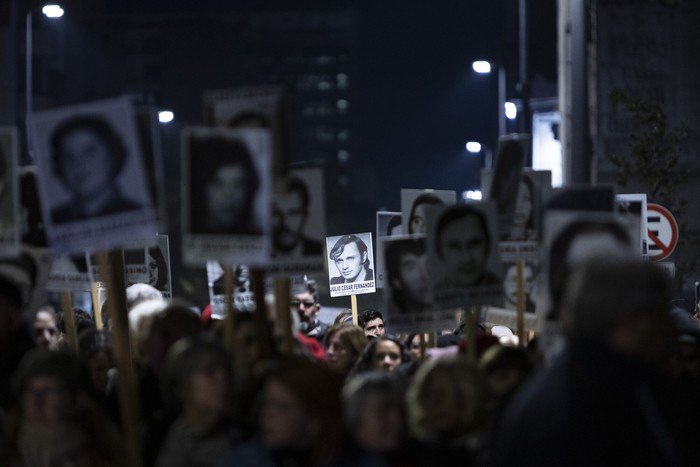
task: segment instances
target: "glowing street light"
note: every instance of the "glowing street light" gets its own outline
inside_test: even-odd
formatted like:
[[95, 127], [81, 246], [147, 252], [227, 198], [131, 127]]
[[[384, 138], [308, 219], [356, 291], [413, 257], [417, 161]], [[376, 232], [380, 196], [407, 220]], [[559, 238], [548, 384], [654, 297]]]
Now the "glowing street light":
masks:
[[171, 122], [174, 118], [174, 114], [173, 112], [168, 110], [163, 110], [165, 111], [159, 111], [158, 116], [160, 124], [161, 123], [167, 123]]
[[488, 169], [492, 167], [492, 153], [491, 149], [487, 146], [475, 141], [470, 141], [466, 143], [465, 147], [468, 152], [472, 154], [479, 154], [483, 152], [484, 156], [484, 167]]
[[462, 193], [462, 196], [464, 200], [482, 200], [482, 192], [479, 190], [467, 190]]
[[[25, 42], [25, 96], [26, 104], [25, 111], [28, 115], [33, 109], [33, 51], [32, 12], [30, 8], [26, 15]], [[55, 19], [63, 16], [64, 11], [59, 5], [53, 4], [42, 7], [42, 13], [49, 18]]]
[[45, 5], [42, 9], [42, 13], [49, 18], [59, 18], [63, 16], [64, 12], [60, 5], [53, 4], [51, 5]]
[[506, 102], [505, 105], [505, 115], [508, 119], [512, 120], [516, 119], [517, 115], [517, 108], [514, 102]]
[[472, 141], [470, 141], [466, 143], [466, 150], [471, 153], [476, 154], [480, 153], [482, 148], [482, 145], [478, 142]]
[[488, 61], [478, 60], [480, 61], [476, 61], [472, 62], [472, 68], [476, 73], [483, 74], [487, 74], [491, 72], [491, 65]]

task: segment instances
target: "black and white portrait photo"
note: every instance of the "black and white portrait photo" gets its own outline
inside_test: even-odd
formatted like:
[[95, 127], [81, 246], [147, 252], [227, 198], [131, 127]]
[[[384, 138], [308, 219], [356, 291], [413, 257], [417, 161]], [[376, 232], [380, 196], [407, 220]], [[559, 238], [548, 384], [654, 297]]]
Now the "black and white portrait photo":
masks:
[[[401, 212], [381, 211], [376, 212], [376, 239], [378, 246], [386, 238], [399, 236], [403, 234], [403, 229]], [[376, 260], [375, 268], [376, 284], [377, 288], [384, 288], [384, 262], [383, 255], [378, 254]]]
[[400, 313], [415, 314], [430, 311], [433, 300], [433, 285], [430, 275], [425, 237], [413, 238], [406, 237], [402, 238], [385, 238], [382, 243], [385, 268], [385, 307], [389, 314]]
[[245, 141], [238, 138], [206, 137], [204, 138], [193, 138], [188, 142], [191, 153], [190, 170], [192, 184], [190, 185], [192, 200], [190, 208], [191, 216], [191, 229], [192, 233], [247, 235], [262, 235], [262, 228], [259, 216], [255, 211], [256, 199], [260, 193], [260, 175], [255, 165], [251, 151]]
[[54, 129], [50, 137], [52, 171], [70, 193], [70, 199], [51, 207], [51, 220], [55, 224], [77, 221], [92, 217], [98, 217], [141, 209], [143, 205], [140, 201], [127, 196], [117, 183], [129, 155], [120, 137], [107, 119], [99, 115], [79, 115], [63, 122]]
[[[497, 203], [499, 229], [502, 239], [514, 239], [525, 235], [525, 231], [519, 231], [511, 235], [511, 230], [514, 226], [514, 218], [517, 203], [520, 202], [520, 208], [519, 217], [525, 214], [532, 215], [532, 207], [535, 193], [534, 186], [527, 183], [532, 180], [522, 178], [522, 169], [528, 158], [530, 142], [529, 135], [512, 134], [514, 135], [504, 135], [499, 138], [497, 155], [487, 198]], [[523, 220], [519, 219], [518, 227], [522, 227]]]
[[[436, 299], [441, 306], [463, 306], [468, 294], [477, 295], [474, 299], [487, 301], [471, 304], [486, 304], [494, 300], [501, 300], [501, 292], [500, 261], [497, 248], [498, 234], [495, 225], [495, 205], [489, 202], [462, 204], [446, 208], [441, 211], [429, 214], [429, 245], [432, 259], [431, 268], [435, 282]], [[447, 296], [454, 298], [454, 304]]]
[[545, 305], [546, 320], [554, 320], [559, 318], [559, 305], [563, 296], [566, 284], [574, 268], [583, 261], [599, 258], [620, 258], [629, 259], [639, 255], [626, 227], [611, 214], [595, 213], [581, 213], [561, 211], [548, 212], [546, 230], [548, 234], [545, 240], [546, 254], [546, 295], [548, 299]]
[[158, 235], [156, 239], [158, 244], [139, 248], [124, 249], [124, 255], [128, 286], [134, 283], [145, 283], [152, 286], [161, 292], [166, 299], [171, 297], [170, 265], [169, 250], [169, 239], [167, 235]]
[[456, 204], [456, 192], [447, 190], [429, 190], [401, 189], [401, 205], [403, 232], [406, 234], [425, 234], [427, 231], [427, 212], [432, 208], [440, 208], [444, 206]]
[[325, 236], [324, 221], [323, 185], [323, 175], [320, 169], [300, 169], [292, 172], [280, 182], [273, 198], [273, 254], [277, 257], [319, 257], [323, 255], [323, 245], [322, 240]]
[[146, 236], [150, 237], [155, 234], [155, 214], [146, 179], [134, 109], [130, 99], [126, 97], [34, 113], [30, 117], [34, 152], [40, 176], [40, 190], [50, 242], [55, 249], [71, 251], [114, 247], [137, 242]]
[[[525, 167], [520, 174], [517, 184], [517, 191], [511, 190], [515, 196], [513, 206], [513, 211], [505, 230], [500, 230], [500, 241], [511, 242], [536, 242], [539, 238], [539, 234], [541, 230], [541, 223], [542, 205], [548, 199], [552, 192], [550, 171], [536, 171]], [[481, 181], [483, 191], [489, 192], [493, 181], [493, 172], [483, 171]]]
[[266, 264], [266, 271], [270, 277], [280, 277], [298, 274], [302, 272], [306, 274], [324, 274], [325, 268], [323, 241], [326, 237], [325, 216], [324, 176], [322, 169], [313, 168], [291, 170], [287, 175], [276, 179], [272, 207], [272, 237], [270, 241], [272, 245], [272, 257], [270, 262]]
[[[244, 265], [231, 266], [231, 292], [233, 295], [233, 309], [237, 312], [251, 312], [255, 310], [255, 303], [254, 292], [252, 286], [249, 267]], [[226, 295], [226, 289], [224, 267], [220, 262], [212, 261], [208, 261], [206, 265], [209, 288], [210, 302], [212, 306], [212, 317], [216, 319], [223, 319], [227, 314], [227, 306], [229, 298]]]
[[329, 278], [331, 297], [364, 293], [370, 293], [375, 291], [375, 279], [373, 267], [372, 233], [352, 234], [326, 238], [328, 256]]
[[[503, 281], [504, 301], [504, 309], [517, 310], [518, 300], [518, 272], [517, 263], [511, 262], [503, 263], [504, 277]], [[535, 294], [536, 278], [537, 270], [534, 263], [530, 262], [523, 262], [522, 273], [522, 289], [525, 302], [525, 313], [535, 313], [536, 309]]]
[[263, 237], [269, 230], [271, 186], [269, 168], [271, 144], [269, 129], [231, 129], [187, 128], [183, 134], [183, 211], [185, 235], [185, 257], [187, 261], [200, 262], [207, 259], [238, 259], [250, 263], [264, 262], [269, 253]]

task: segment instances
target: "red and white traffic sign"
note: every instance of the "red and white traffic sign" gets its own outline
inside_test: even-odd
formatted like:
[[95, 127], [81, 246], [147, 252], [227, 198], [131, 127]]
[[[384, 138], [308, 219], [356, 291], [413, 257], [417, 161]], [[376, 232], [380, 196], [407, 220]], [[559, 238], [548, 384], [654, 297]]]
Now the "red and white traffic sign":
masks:
[[662, 261], [672, 254], [677, 245], [679, 237], [679, 232], [678, 225], [673, 215], [667, 209], [660, 205], [647, 203], [647, 240], [649, 259], [653, 261]]

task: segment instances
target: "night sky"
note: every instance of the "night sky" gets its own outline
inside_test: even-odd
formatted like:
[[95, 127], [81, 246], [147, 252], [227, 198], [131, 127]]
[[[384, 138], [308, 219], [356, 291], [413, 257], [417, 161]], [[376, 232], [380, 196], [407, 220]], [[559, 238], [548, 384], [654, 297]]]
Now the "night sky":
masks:
[[494, 144], [497, 136], [497, 89], [495, 76], [477, 76], [471, 70], [471, 61], [478, 58], [496, 59], [503, 50], [504, 2], [448, 1], [435, 3], [386, 0], [380, 2], [360, 1], [335, 1], [331, 3], [305, 0], [292, 2], [266, 1], [225, 2], [205, 0], [201, 1], [130, 1], [108, 2], [109, 11], [168, 11], [191, 12], [236, 10], [295, 9], [350, 9], [358, 13], [357, 71], [360, 77], [352, 82], [359, 86], [353, 106], [359, 141], [351, 160], [353, 173], [376, 173], [377, 198], [372, 209], [399, 209], [399, 189], [404, 188], [428, 188], [462, 190], [478, 187], [479, 169], [484, 159], [468, 154], [463, 147], [467, 140], [479, 140]]

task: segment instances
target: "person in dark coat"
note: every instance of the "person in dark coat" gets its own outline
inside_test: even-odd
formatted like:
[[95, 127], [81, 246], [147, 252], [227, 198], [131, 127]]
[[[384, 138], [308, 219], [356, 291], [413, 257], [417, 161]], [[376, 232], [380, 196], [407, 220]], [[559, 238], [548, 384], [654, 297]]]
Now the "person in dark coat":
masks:
[[672, 327], [668, 312], [669, 288], [664, 272], [657, 266], [632, 260], [615, 261], [599, 258], [576, 269], [567, 283], [560, 311], [567, 336], [567, 350], [551, 366], [528, 383], [516, 394], [506, 410], [492, 445], [493, 466], [616, 465], [661, 466], [681, 465], [685, 449], [672, 432], [673, 421], [665, 409], [673, 396], [668, 389], [668, 375], [663, 371], [671, 353], [673, 338]]

